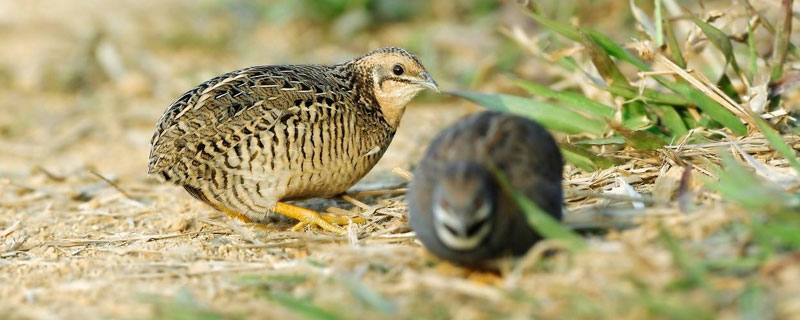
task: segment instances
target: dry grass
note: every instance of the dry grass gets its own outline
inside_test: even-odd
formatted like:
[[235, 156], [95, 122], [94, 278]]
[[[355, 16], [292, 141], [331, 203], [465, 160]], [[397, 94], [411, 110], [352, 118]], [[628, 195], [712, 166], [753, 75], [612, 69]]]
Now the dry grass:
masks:
[[[576, 223], [636, 224], [633, 228], [587, 234], [588, 248], [578, 252], [565, 251], [558, 241], [542, 241], [520, 260], [506, 263], [498, 273], [464, 270], [436, 260], [416, 242], [405, 218], [405, 174], [420, 156], [427, 142], [441, 127], [475, 108], [456, 100], [427, 96], [411, 104], [392, 146], [375, 170], [346, 199], [310, 200], [304, 204], [336, 213], [355, 212], [370, 220], [341, 237], [312, 232], [289, 232], [290, 222], [265, 227], [240, 224], [194, 200], [177, 187], [159, 184], [145, 175], [149, 139], [155, 122], [167, 104], [185, 89], [213, 75], [239, 67], [266, 63], [339, 61], [377, 44], [412, 44], [438, 53], [422, 53], [444, 86], [455, 87], [479, 83], [485, 91], [509, 91], [509, 81], [495, 75], [501, 36], [493, 35], [494, 21], [517, 13], [507, 7], [488, 21], [462, 21], [452, 6], [437, 4], [430, 20], [386, 26], [353, 37], [332, 35], [310, 21], [246, 24], [240, 12], [215, 2], [174, 1], [70, 2], [32, 1], [0, 4], [0, 34], [5, 48], [0, 51], [0, 113], [8, 116], [0, 118], [0, 318], [358, 318], [652, 318], [800, 318], [800, 254], [780, 249], [755, 265], [744, 258], [758, 240], [748, 228], [765, 217], [711, 187], [722, 151], [732, 150], [743, 167], [793, 195], [800, 184], [796, 174], [760, 133], [708, 142], [682, 141], [656, 151], [604, 146], [599, 154], [620, 159], [620, 165], [589, 173], [568, 165], [565, 180], [569, 218]], [[536, 61], [520, 63], [518, 74], [560, 78], [564, 72]], [[583, 75], [568, 75], [554, 86], [578, 87], [613, 105], [614, 100], [588, 85]], [[800, 95], [786, 94], [785, 106], [795, 108]], [[627, 1], [608, 1], [608, 11], [626, 7]], [[792, 149], [800, 148], [800, 137], [784, 136]], [[715, 132], [698, 130], [691, 135], [710, 138]], [[607, 28], [619, 27], [603, 19]]]

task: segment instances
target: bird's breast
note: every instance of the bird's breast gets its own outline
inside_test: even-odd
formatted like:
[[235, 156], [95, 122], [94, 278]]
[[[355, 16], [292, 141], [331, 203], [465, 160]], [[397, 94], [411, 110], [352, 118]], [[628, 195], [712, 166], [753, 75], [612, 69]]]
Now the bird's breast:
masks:
[[388, 147], [395, 131], [378, 119], [367, 116], [362, 112], [348, 108], [324, 109], [317, 109], [307, 116], [298, 115], [296, 119], [288, 119], [282, 123], [283, 127], [273, 131], [272, 143], [276, 146], [264, 154], [273, 158], [264, 160], [265, 166], [275, 173], [279, 180], [276, 184], [282, 191], [280, 197], [286, 199], [319, 196], [331, 196], [345, 192], [372, 169]]

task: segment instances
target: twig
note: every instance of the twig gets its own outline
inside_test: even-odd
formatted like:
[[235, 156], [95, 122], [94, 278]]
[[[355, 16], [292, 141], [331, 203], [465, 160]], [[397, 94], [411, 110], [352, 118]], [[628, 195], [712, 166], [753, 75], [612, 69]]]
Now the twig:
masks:
[[197, 271], [166, 273], [146, 273], [120, 276], [116, 279], [148, 279], [168, 277], [187, 277], [204, 275], [208, 274], [225, 273], [241, 272], [245, 271], [262, 270], [269, 268], [269, 265], [261, 264], [256, 265], [220, 269], [216, 269]]
[[593, 207], [565, 213], [563, 223], [567, 226], [572, 229], [624, 229], [636, 226], [641, 219], [652, 218], [675, 215], [680, 214], [676, 210], [671, 209], [661, 212], [651, 210]]
[[200, 235], [198, 234], [211, 233], [228, 234], [230, 233], [217, 230], [213, 230], [211, 231], [205, 231], [186, 233], [177, 233], [162, 235], [146, 235], [134, 237], [105, 239], [79, 239], [69, 238], [47, 243], [46, 245], [50, 245], [64, 247], [78, 246], [82, 245], [97, 244], [101, 244], [121, 242], [159, 240], [187, 236]]
[[346, 194], [341, 196], [344, 200], [356, 206], [365, 210], [369, 210], [370, 206]]
[[379, 196], [388, 195], [401, 195], [407, 193], [407, 188], [401, 188], [397, 189], [393, 189], [375, 190], [360, 191], [349, 194], [354, 198], [367, 197]]
[[3, 238], [15, 231], [16, 231], [19, 226], [21, 222], [22, 221], [16, 221], [16, 222], [1, 232], [0, 233], [0, 238]]
[[567, 190], [566, 197], [571, 198], [583, 197], [592, 198], [600, 198], [619, 201], [638, 202], [642, 202], [649, 205], [654, 203], [654, 200], [650, 197], [646, 196], [636, 197], [625, 195], [593, 192], [578, 190]]
[[393, 173], [409, 181], [411, 181], [413, 177], [412, 173], [408, 171], [398, 167], [394, 167], [396, 168], [392, 169], [392, 173]]
[[124, 196], [129, 199], [134, 201], [140, 204], [142, 204], [141, 202], [133, 197], [115, 183], [109, 179], [92, 169], [89, 169], [89, 172], [104, 181], [119, 192]]

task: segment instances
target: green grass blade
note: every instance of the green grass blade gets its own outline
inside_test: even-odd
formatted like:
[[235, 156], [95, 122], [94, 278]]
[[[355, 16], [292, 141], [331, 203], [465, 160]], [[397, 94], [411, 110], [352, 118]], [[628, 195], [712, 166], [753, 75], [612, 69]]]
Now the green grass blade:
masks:
[[651, 40], [658, 43], [657, 45], [660, 46], [660, 43], [657, 42], [660, 41], [659, 36], [656, 31], [656, 27], [644, 11], [635, 4], [634, 0], [629, 0], [629, 7], [631, 11], [632, 15], [638, 23], [641, 28], [650, 36]]
[[763, 319], [766, 314], [770, 314], [771, 308], [768, 296], [763, 288], [758, 283], [749, 282], [739, 296], [739, 305], [740, 319], [745, 320], [756, 320]]
[[648, 104], [661, 104], [679, 106], [685, 106], [692, 103], [683, 96], [669, 93], [665, 93], [646, 88], [640, 93], [638, 89], [627, 87], [618, 87], [613, 87], [602, 88], [613, 94], [629, 100], [632, 99], [641, 99]]
[[655, 112], [659, 114], [659, 117], [662, 123], [670, 132], [672, 134], [673, 140], [671, 143], [677, 142], [677, 139], [684, 136], [688, 134], [688, 130], [681, 116], [674, 107], [670, 106], [658, 106], [654, 108]]
[[649, 114], [644, 103], [638, 100], [637, 100], [622, 104], [621, 111], [621, 116], [622, 124], [626, 127], [633, 130], [646, 129], [652, 127], [654, 123]]
[[782, 0], [784, 18], [782, 22], [783, 27], [777, 29], [773, 53], [772, 68], [770, 79], [773, 82], [779, 79], [783, 73], [783, 68], [790, 42], [792, 18], [792, 9], [791, 7], [792, 1], [788, 0]]
[[597, 70], [604, 79], [608, 86], [628, 86], [630, 85], [628, 81], [615, 64], [607, 52], [602, 48], [590, 37], [582, 32], [582, 42], [585, 48], [587, 54], [588, 54]]
[[664, 20], [664, 27], [665, 27], [668, 44], [670, 51], [672, 60], [675, 64], [684, 69], [686, 68], [686, 63], [682, 53], [673, 28], [670, 20], [668, 18]]
[[758, 72], [757, 61], [758, 54], [757, 52], [755, 40], [755, 34], [753, 29], [753, 25], [748, 21], [748, 68], [750, 72], [750, 76], [749, 79], [751, 83], [755, 80], [755, 76]]
[[727, 63], [731, 64], [737, 74], [741, 73], [733, 51], [733, 48], [729, 38], [724, 32], [692, 15], [691, 17], [693, 22], [699, 27], [712, 43], [716, 47], [722, 52], [725, 57]]
[[800, 174], [800, 162], [797, 157], [796, 153], [783, 139], [780, 134], [771, 128], [760, 116], [753, 114], [752, 118], [754, 119], [756, 124], [773, 147], [777, 151], [785, 158], [798, 174]]
[[723, 165], [722, 169], [718, 167], [713, 170], [719, 180], [704, 179], [704, 184], [710, 189], [719, 193], [723, 198], [736, 203], [748, 209], [753, 210], [772, 212], [777, 212], [782, 210], [792, 202], [791, 196], [779, 188], [771, 184], [766, 183], [757, 178], [753, 172], [739, 164], [730, 154], [724, 153], [721, 156]]
[[735, 134], [740, 136], [747, 134], [747, 129], [740, 119], [733, 114], [718, 103], [701, 92], [687, 85], [682, 83], [662, 81], [661, 83], [677, 93], [683, 96], [698, 106], [702, 111], [713, 119], [731, 130]]
[[[600, 156], [589, 150], [578, 146], [566, 143], [563, 143], [558, 145], [566, 159], [580, 168], [590, 172], [600, 169], [606, 169], [611, 167], [620, 163], [618, 160], [610, 157]], [[571, 158], [574, 162], [570, 161]]]
[[300, 300], [284, 294], [272, 293], [268, 293], [268, 297], [282, 306], [299, 314], [305, 319], [320, 320], [335, 320], [346, 319], [343, 317], [318, 307], [306, 301]]
[[634, 131], [630, 130], [624, 126], [609, 121], [608, 124], [614, 131], [624, 137], [628, 145], [636, 149], [647, 150], [654, 150], [662, 148], [666, 143], [659, 137], [654, 134], [647, 131], [641, 130]]
[[688, 281], [692, 285], [706, 288], [710, 288], [710, 284], [709, 277], [704, 265], [700, 263], [698, 263], [694, 257], [682, 249], [677, 239], [667, 230], [661, 225], [659, 225], [660, 237], [672, 255], [674, 263], [681, 269], [682, 269]]
[[549, 239], [560, 240], [564, 242], [569, 250], [580, 250], [586, 247], [586, 241], [581, 237], [561, 224], [560, 222], [543, 211], [532, 201], [511, 186], [506, 175], [495, 164], [490, 162], [489, 164], [502, 189], [513, 197], [517, 203], [526, 215], [529, 224], [542, 236]]
[[717, 87], [721, 89], [722, 91], [736, 102], [741, 104], [741, 98], [733, 84], [727, 74], [723, 74], [719, 81], [717, 83]]
[[574, 144], [577, 145], [618, 145], [625, 144], [625, 139], [621, 136], [614, 136], [613, 137], [594, 139], [590, 139], [571, 142]]
[[581, 41], [580, 33], [576, 28], [570, 25], [554, 21], [547, 18], [540, 14], [529, 11], [526, 11], [526, 14], [531, 17], [536, 21], [547, 28], [565, 37], [574, 41]]
[[379, 311], [386, 314], [391, 314], [397, 311], [395, 306], [391, 301], [387, 300], [380, 294], [371, 288], [361, 283], [355, 279], [346, 279], [344, 282], [350, 290], [352, 295], [372, 309]]
[[591, 159], [581, 154], [573, 152], [569, 149], [562, 147], [560, 147], [561, 153], [566, 161], [572, 164], [582, 170], [586, 172], [593, 172], [598, 170], [598, 166], [594, 164]]
[[540, 14], [528, 11], [526, 14], [545, 27], [571, 40], [578, 42], [582, 42], [581, 32], [586, 34], [610, 55], [628, 62], [632, 64], [643, 71], [649, 71], [650, 69], [648, 65], [625, 49], [606, 36], [594, 30], [585, 28], [579, 29], [573, 26], [551, 20]]
[[573, 108], [575, 110], [582, 111], [600, 118], [605, 118], [612, 119], [616, 111], [611, 107], [588, 98], [578, 93], [567, 91], [557, 91], [536, 83], [520, 79], [510, 79], [518, 86], [526, 90], [533, 95], [543, 97], [554, 99]]
[[448, 94], [456, 95], [492, 110], [508, 112], [524, 116], [535, 120], [547, 128], [557, 131], [571, 134], [588, 133], [595, 135], [602, 135], [605, 129], [605, 124], [600, 120], [588, 118], [570, 109], [533, 99], [501, 94], [489, 94], [465, 91], [452, 91]]
[[663, 23], [661, 5], [661, 0], [654, 0], [654, 19], [655, 23], [656, 39], [655, 39], [657, 47], [661, 47], [664, 43], [664, 38], [663, 40], [664, 35], [662, 21]]
[[635, 66], [642, 71], [651, 71], [650, 67], [643, 61], [605, 35], [594, 30], [583, 28], [581, 30], [606, 51], [609, 55], [628, 62]]

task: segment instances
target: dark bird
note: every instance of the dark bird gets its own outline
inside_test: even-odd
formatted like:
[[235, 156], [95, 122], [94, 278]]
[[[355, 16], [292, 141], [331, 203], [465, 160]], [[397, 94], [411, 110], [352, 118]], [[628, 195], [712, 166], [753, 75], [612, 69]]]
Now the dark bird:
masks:
[[552, 136], [536, 122], [519, 116], [495, 112], [482, 112], [465, 117], [436, 136], [414, 172], [408, 196], [410, 223], [418, 238], [428, 250], [440, 258], [466, 266], [485, 267], [497, 258], [509, 255], [517, 256], [525, 253], [540, 237], [529, 225], [525, 215], [511, 195], [502, 189], [492, 170], [492, 166], [505, 174], [510, 185], [537, 204], [540, 209], [557, 219], [561, 220], [563, 199], [562, 182], [563, 161], [558, 147]]
[[229, 215], [248, 221], [266, 222], [273, 212], [300, 220], [297, 226], [315, 225], [332, 232], [341, 233], [345, 230], [338, 226], [349, 222], [345, 217], [320, 214], [312, 210], [287, 204], [284, 200], [334, 196], [344, 192], [358, 181], [377, 163], [391, 142], [407, 104], [422, 90], [428, 88], [439, 91], [436, 82], [431, 78], [418, 58], [402, 48], [388, 47], [375, 50], [350, 61], [335, 65], [274, 65], [250, 67], [221, 75], [205, 82], [185, 93], [169, 106], [157, 124], [152, 138], [148, 172], [163, 180], [182, 186], [194, 197]]

